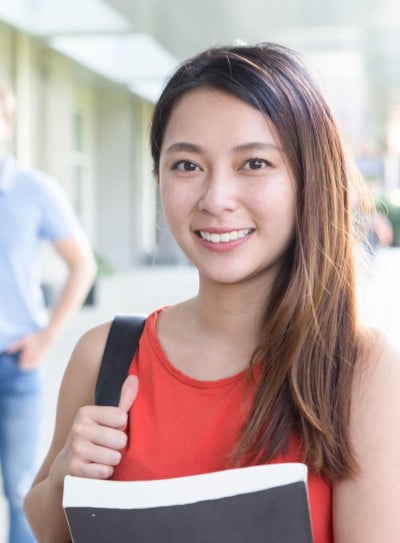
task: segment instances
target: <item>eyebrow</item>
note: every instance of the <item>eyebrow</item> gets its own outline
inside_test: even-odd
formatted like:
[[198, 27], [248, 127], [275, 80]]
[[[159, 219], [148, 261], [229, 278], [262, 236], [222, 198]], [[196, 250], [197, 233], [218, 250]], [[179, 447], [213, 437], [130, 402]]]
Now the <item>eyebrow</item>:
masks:
[[200, 153], [204, 150], [201, 146], [194, 144], [186, 142], [178, 142], [171, 144], [166, 150], [166, 152], [171, 152], [188, 151], [198, 153]]
[[241, 151], [260, 149], [266, 150], [271, 149], [279, 151], [282, 151], [282, 148], [274, 143], [266, 142], [251, 142], [243, 144], [234, 147], [234, 150]]
[[[241, 144], [234, 147], [233, 150], [237, 152], [243, 151], [247, 151], [259, 149], [265, 150], [274, 149], [272, 150], [282, 151], [281, 147], [273, 143], [267, 142], [249, 142], [247, 143]], [[170, 145], [166, 150], [166, 152], [174, 152], [185, 151], [197, 153], [202, 153], [203, 149], [201, 146], [187, 142], [177, 142]]]

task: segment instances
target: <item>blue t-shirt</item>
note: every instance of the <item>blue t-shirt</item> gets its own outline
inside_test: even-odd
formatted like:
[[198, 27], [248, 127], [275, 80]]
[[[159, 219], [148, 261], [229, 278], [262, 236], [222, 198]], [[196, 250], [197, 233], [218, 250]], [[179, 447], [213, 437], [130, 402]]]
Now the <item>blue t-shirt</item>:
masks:
[[54, 242], [72, 235], [78, 225], [78, 221], [63, 191], [52, 178], [39, 171], [21, 168], [12, 156], [7, 155], [0, 165], [0, 352], [5, 350], [10, 344], [20, 338], [41, 328], [46, 324], [47, 316], [40, 284], [39, 264], [40, 246], [43, 240]]

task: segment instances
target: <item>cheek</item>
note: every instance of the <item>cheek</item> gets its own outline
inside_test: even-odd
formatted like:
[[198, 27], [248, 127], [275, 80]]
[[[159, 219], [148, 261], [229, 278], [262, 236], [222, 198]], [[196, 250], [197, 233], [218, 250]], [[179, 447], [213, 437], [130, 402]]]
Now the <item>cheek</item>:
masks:
[[159, 190], [161, 207], [166, 215], [169, 213], [174, 198], [172, 189], [170, 185], [162, 176], [159, 180], [158, 187]]
[[268, 185], [265, 189], [260, 192], [256, 191], [252, 194], [252, 200], [260, 212], [272, 218], [281, 219], [285, 218], [290, 222], [294, 221], [296, 210], [296, 194], [292, 187], [287, 185], [287, 183], [276, 183], [273, 185]]
[[190, 194], [187, 191], [180, 189], [172, 184], [165, 183], [160, 185], [160, 200], [163, 211], [171, 228], [173, 231], [182, 224], [187, 224], [191, 208]]
[[259, 218], [260, 217], [269, 233], [273, 235], [277, 241], [284, 242], [293, 237], [295, 229], [296, 217], [296, 204], [294, 190], [290, 190], [275, 191], [269, 192], [258, 199], [257, 206]]

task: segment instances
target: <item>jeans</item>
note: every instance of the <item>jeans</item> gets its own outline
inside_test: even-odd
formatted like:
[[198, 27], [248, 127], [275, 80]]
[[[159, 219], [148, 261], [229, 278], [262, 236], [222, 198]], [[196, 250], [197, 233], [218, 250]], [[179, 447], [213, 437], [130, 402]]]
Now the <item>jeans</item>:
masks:
[[0, 353], [0, 460], [4, 491], [9, 507], [9, 543], [34, 543], [35, 541], [23, 511], [23, 500], [31, 485], [37, 470], [37, 456], [41, 425], [42, 406], [44, 395], [44, 366], [27, 371], [23, 371], [18, 368], [18, 354], [12, 355], [5, 353]]

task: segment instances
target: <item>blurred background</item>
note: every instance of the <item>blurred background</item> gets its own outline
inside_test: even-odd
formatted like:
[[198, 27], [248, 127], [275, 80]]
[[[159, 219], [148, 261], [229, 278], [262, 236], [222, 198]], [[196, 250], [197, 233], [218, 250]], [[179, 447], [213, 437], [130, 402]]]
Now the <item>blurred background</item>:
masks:
[[[376, 198], [385, 203], [394, 228], [393, 245], [400, 245], [400, 5], [397, 0], [338, 0], [334, 2], [295, 0], [226, 0], [194, 2], [186, 0], [68, 0], [0, 0], [0, 78], [9, 80], [17, 93], [18, 117], [13, 151], [22, 163], [39, 167], [54, 176], [68, 193], [97, 254], [101, 273], [121, 272], [146, 264], [180, 264], [186, 261], [171, 239], [160, 215], [147, 142], [151, 111], [166, 78], [181, 60], [209, 46], [240, 40], [252, 42], [261, 40], [276, 41], [301, 51], [326, 92], [347, 140]], [[59, 276], [56, 262], [49, 262], [44, 271], [46, 281], [55, 282]]]
[[[52, 349], [49, 361], [48, 407], [43, 440], [43, 455], [47, 448], [52, 432], [58, 387], [73, 345], [84, 330], [120, 312], [147, 313], [157, 306], [172, 303], [196, 293], [197, 275], [171, 238], [160, 212], [148, 144], [150, 114], [167, 77], [180, 61], [207, 47], [236, 41], [276, 41], [300, 51], [325, 91], [337, 117], [345, 138], [380, 208], [389, 216], [393, 233], [389, 246], [378, 249], [360, 283], [360, 301], [363, 319], [384, 329], [399, 343], [400, 270], [400, 4], [398, 0], [337, 0], [333, 2], [317, 0], [203, 0], [199, 2], [187, 0], [0, 0], [0, 78], [9, 81], [16, 92], [18, 106], [16, 130], [11, 149], [22, 164], [37, 167], [54, 176], [69, 196], [96, 252], [100, 275], [84, 307], [74, 318], [63, 336]], [[50, 251], [44, 255], [43, 286], [50, 305], [54, 298], [64, 270]], [[5, 531], [4, 506], [0, 495], [0, 542]]]

